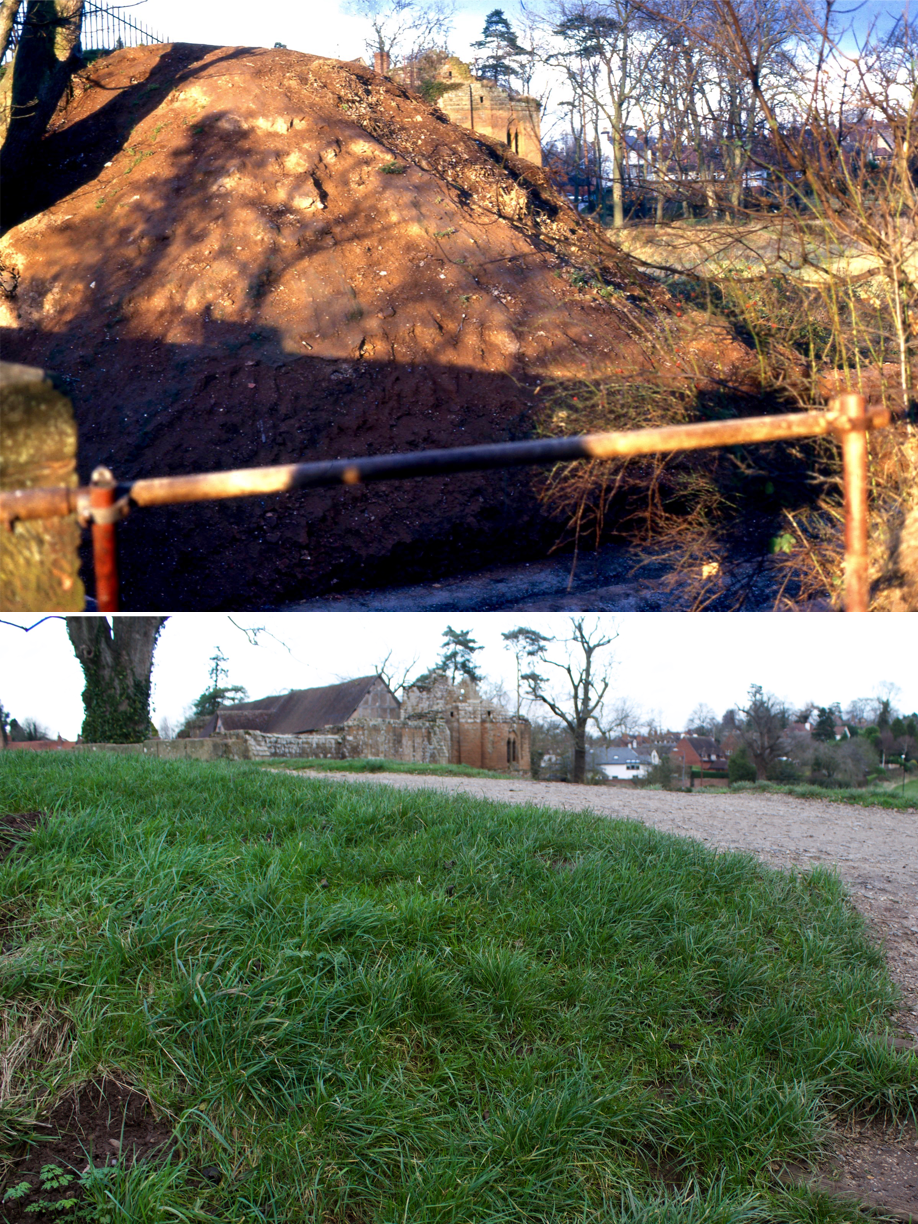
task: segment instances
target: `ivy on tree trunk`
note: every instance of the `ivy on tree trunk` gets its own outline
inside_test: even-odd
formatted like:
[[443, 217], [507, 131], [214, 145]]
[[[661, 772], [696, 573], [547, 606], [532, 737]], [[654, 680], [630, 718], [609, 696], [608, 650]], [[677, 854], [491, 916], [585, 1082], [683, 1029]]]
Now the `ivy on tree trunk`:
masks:
[[154, 649], [166, 617], [114, 617], [111, 624], [104, 616], [72, 616], [66, 618], [68, 634], [83, 671], [86, 683], [82, 696], [85, 711], [81, 734], [83, 741], [97, 743], [126, 743], [141, 742], [149, 737], [151, 728], [150, 711], [151, 675]]

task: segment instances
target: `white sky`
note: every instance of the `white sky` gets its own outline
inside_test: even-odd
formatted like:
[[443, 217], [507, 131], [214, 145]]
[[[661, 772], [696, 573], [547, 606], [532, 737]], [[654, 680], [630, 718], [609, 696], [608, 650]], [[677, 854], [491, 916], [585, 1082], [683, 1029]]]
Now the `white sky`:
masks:
[[[611, 697], [625, 697], [669, 729], [681, 730], [694, 706], [703, 701], [719, 713], [743, 700], [750, 684], [757, 683], [797, 707], [810, 700], [822, 705], [873, 696], [884, 681], [900, 687], [894, 703], [907, 714], [918, 709], [918, 653], [914, 649], [915, 623], [906, 615], [633, 613], [587, 616], [587, 622], [618, 629]], [[475, 657], [486, 676], [514, 690], [514, 661], [502, 644], [501, 633], [522, 624], [558, 638], [569, 633], [570, 617], [559, 613], [376, 613], [235, 614], [233, 619], [243, 626], [266, 626], [280, 641], [264, 636], [260, 647], [251, 646], [225, 614], [189, 613], [171, 616], [161, 635], [154, 662], [153, 719], [158, 726], [164, 716], [177, 726], [185, 709], [208, 687], [209, 659], [218, 645], [228, 659], [229, 682], [245, 686], [253, 699], [292, 688], [312, 687], [372, 673], [389, 649], [406, 664], [418, 659], [417, 673], [437, 661], [443, 628], [468, 629], [485, 649]], [[81, 726], [83, 677], [61, 620], [53, 618], [28, 633], [0, 622], [0, 703], [21, 722], [32, 716], [55, 735], [74, 740]], [[39, 616], [5, 614], [6, 621], [33, 626]]]
[[[282, 42], [291, 49], [335, 58], [350, 59], [365, 55], [365, 22], [345, 14], [343, 2], [322, 3], [285, 0], [262, 0], [254, 5], [249, 0], [160, 0], [148, 0], [132, 11], [126, 11], [124, 15], [172, 41], [195, 42], [217, 45], [273, 46], [275, 42]], [[470, 42], [479, 38], [486, 14], [496, 6], [494, 0], [474, 0], [457, 5], [452, 45], [459, 54], [466, 52]], [[514, 3], [505, 6], [508, 15], [512, 13]]]
[[[343, 1], [318, 3], [313, 0], [260, 0], [255, 5], [249, 0], [149, 0], [124, 14], [172, 41], [197, 42], [218, 45], [247, 45], [272, 47], [277, 40], [295, 50], [344, 59], [365, 55], [363, 21], [345, 14]], [[520, 29], [518, 0], [459, 0], [449, 47], [462, 57], [471, 58], [470, 42], [480, 38], [485, 15], [496, 7], [502, 7], [515, 28]], [[844, 6], [851, 15], [839, 19], [863, 30], [872, 20], [909, 9], [908, 0], [858, 0], [853, 4]]]

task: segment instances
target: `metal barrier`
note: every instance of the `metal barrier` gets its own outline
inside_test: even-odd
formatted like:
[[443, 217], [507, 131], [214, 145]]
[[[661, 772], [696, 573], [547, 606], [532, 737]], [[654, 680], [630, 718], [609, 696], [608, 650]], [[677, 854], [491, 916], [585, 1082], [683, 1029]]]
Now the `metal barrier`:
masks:
[[88, 488], [31, 488], [0, 493], [0, 520], [10, 528], [18, 520], [64, 517], [75, 514], [83, 525], [91, 524], [97, 605], [100, 612], [118, 611], [118, 586], [115, 547], [116, 523], [135, 508], [268, 494], [305, 488], [562, 462], [580, 459], [611, 459], [835, 434], [842, 441], [845, 500], [845, 611], [867, 611], [869, 592], [867, 558], [867, 430], [889, 426], [893, 417], [889, 407], [867, 406], [862, 395], [849, 393], [834, 397], [826, 410], [594, 434], [566, 438], [482, 445], [391, 455], [272, 466], [118, 482], [107, 468], [96, 468]]
[[[93, 3], [89, 0], [84, 6], [81, 19], [80, 44], [82, 51], [107, 51], [147, 44], [160, 44], [168, 42], [168, 38], [157, 33], [128, 17], [122, 16], [120, 10], [133, 7], [133, 4], [118, 5]], [[14, 18], [8, 47], [2, 59], [3, 64], [11, 59], [22, 36], [27, 10], [24, 4]]]

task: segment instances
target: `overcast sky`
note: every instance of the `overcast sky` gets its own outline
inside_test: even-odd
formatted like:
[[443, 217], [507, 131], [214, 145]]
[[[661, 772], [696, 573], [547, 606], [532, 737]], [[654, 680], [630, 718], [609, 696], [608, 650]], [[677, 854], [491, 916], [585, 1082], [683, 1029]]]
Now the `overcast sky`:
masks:
[[[586, 622], [619, 634], [614, 646], [613, 698], [625, 697], [669, 729], [681, 731], [697, 703], [708, 703], [718, 714], [743, 700], [750, 685], [756, 682], [796, 707], [810, 700], [822, 705], [875, 695], [885, 681], [900, 687], [894, 703], [905, 712], [918, 711], [918, 656], [913, 643], [915, 624], [908, 615], [635, 613], [587, 616]], [[568, 635], [571, 620], [564, 614], [478, 613], [319, 613], [235, 614], [239, 626], [265, 626], [274, 637], [261, 634], [261, 644], [253, 647], [225, 614], [186, 613], [170, 617], [159, 640], [153, 672], [153, 716], [157, 726], [165, 716], [176, 727], [185, 709], [208, 687], [209, 659], [218, 645], [228, 659], [229, 682], [245, 686], [251, 698], [370, 674], [389, 650], [406, 665], [416, 658], [418, 672], [436, 662], [445, 626], [469, 630], [484, 649], [475, 658], [486, 675], [514, 690], [514, 662], [500, 634], [523, 623], [557, 638]], [[0, 622], [0, 703], [21, 722], [32, 716], [52, 733], [74, 740], [81, 726], [83, 679], [61, 619], [50, 620], [29, 632]], [[5, 614], [5, 620], [32, 626], [40, 617]]]

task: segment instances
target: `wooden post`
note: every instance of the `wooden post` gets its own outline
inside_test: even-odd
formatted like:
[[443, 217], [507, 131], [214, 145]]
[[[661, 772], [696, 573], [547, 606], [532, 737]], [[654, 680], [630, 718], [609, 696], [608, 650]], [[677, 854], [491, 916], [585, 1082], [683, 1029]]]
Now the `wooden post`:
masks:
[[85, 608], [85, 594], [79, 571], [80, 530], [72, 501], [77, 491], [77, 431], [71, 404], [41, 369], [0, 362], [0, 491], [0, 498], [25, 496], [51, 484], [58, 487], [57, 508], [51, 521], [11, 521], [0, 525], [0, 608], [4, 611], [35, 612], [82, 612]]
[[850, 423], [842, 434], [845, 518], [845, 612], [867, 612], [869, 604], [868, 557], [867, 440], [864, 396], [854, 393], [847, 393], [834, 398], [829, 406]]

